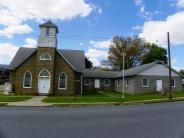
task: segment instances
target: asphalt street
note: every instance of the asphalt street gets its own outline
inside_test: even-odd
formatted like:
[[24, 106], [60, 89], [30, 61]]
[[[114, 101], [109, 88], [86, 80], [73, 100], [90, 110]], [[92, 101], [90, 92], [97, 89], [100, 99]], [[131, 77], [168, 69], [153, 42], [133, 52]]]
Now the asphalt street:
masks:
[[140, 105], [118, 106], [111, 106], [89, 107], [25, 107], [0, 107], [0, 138], [184, 138], [184, 102], [176, 102], [172, 103], [166, 103], [154, 104]]

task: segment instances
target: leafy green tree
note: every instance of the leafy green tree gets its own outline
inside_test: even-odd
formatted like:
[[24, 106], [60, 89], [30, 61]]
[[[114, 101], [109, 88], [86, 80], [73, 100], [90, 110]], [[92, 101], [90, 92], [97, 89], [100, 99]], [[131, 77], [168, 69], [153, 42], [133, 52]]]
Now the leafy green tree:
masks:
[[85, 57], [85, 65], [87, 69], [90, 68], [94, 67], [93, 66], [93, 63], [90, 61], [88, 57]]
[[184, 69], [182, 69], [178, 72], [183, 75], [184, 75]]
[[143, 58], [142, 64], [145, 64], [150, 63], [156, 61], [162, 61], [167, 64], [167, 50], [164, 48], [156, 46], [158, 45], [153, 44], [151, 45], [150, 46], [149, 51]]
[[110, 66], [114, 69], [112, 70], [121, 70], [123, 67], [123, 53], [125, 53], [125, 61], [124, 66], [125, 64], [125, 69], [131, 68], [142, 64], [149, 63], [154, 61], [159, 60], [166, 62], [167, 62], [167, 58], [166, 53], [167, 55], [166, 49], [158, 47], [157, 45], [146, 42], [145, 40], [136, 36], [134, 37], [127, 37], [127, 38], [119, 36], [117, 36], [113, 38], [113, 44], [110, 46], [108, 54], [108, 59], [103, 61], [102, 62], [103, 65]]

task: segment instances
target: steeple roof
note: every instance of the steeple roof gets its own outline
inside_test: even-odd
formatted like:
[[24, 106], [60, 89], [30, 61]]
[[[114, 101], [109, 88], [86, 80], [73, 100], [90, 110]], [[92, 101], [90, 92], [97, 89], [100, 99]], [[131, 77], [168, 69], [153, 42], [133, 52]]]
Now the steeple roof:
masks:
[[58, 33], [58, 28], [50, 19], [49, 21], [38, 26], [41, 28], [42, 27], [52, 28], [56, 28], [56, 32]]

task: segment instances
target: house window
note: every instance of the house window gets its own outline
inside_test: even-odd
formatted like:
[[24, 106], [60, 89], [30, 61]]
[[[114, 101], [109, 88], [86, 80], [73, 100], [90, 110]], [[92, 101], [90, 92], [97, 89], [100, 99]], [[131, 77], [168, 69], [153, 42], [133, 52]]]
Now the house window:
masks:
[[32, 78], [31, 72], [27, 71], [24, 75], [23, 84], [23, 88], [31, 88]]
[[84, 85], [90, 85], [90, 79], [85, 79], [84, 81]]
[[175, 87], [175, 80], [172, 80], [171, 82], [171, 86], [174, 87]]
[[61, 73], [59, 77], [59, 82], [58, 86], [59, 84], [58, 88], [61, 89], [66, 89], [67, 87], [67, 77], [65, 73]]
[[51, 58], [50, 54], [49, 54], [45, 52], [46, 53], [44, 53], [40, 56], [40, 60], [51, 60]]
[[149, 83], [148, 79], [142, 79], [142, 87], [149, 87]]
[[120, 80], [119, 79], [117, 80], [116, 81], [117, 86], [120, 86]]
[[46, 28], [46, 36], [49, 36], [49, 33], [50, 29], [48, 28]]
[[105, 79], [104, 81], [104, 85], [107, 86], [111, 85], [110, 84], [110, 80], [109, 79]]
[[129, 79], [126, 79], [126, 86], [130, 85], [129, 84]]

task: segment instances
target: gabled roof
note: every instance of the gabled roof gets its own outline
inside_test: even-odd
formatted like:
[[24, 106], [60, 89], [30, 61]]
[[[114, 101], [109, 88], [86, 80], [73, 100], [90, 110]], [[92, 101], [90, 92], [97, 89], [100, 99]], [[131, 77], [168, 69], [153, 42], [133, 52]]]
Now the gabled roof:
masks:
[[10, 70], [14, 70], [16, 68], [21, 64], [29, 57], [38, 49], [34, 48], [30, 48], [20, 47], [14, 57], [10, 64], [10, 67], [9, 65]]
[[58, 28], [53, 22], [49, 20], [49, 21], [38, 26], [41, 28], [42, 27], [55, 28], [56, 28], [57, 34], [58, 32]]
[[84, 71], [82, 70], [85, 69], [85, 60], [84, 51], [78, 50], [70, 50], [58, 49], [57, 51], [62, 55], [63, 55], [66, 61], [70, 64], [71, 64], [71, 65], [74, 69], [75, 70], [79, 72], [80, 72]]
[[113, 71], [102, 71], [96, 70], [84, 69], [83, 72], [83, 76], [85, 77], [100, 78], [113, 78], [119, 74], [119, 72]]
[[[85, 67], [85, 60], [84, 53], [83, 51], [75, 50], [64, 50], [58, 49], [57, 51], [64, 59], [74, 70], [78, 72], [82, 72], [82, 71]], [[10, 64], [10, 69], [13, 70], [15, 69], [20, 65], [28, 58], [38, 49], [36, 48], [27, 48], [21, 47], [17, 52], [12, 61]]]
[[[125, 76], [133, 76], [138, 74], [149, 68], [150, 68], [155, 65], [157, 64], [161, 64], [168, 68], [169, 68], [168, 65], [161, 61], [157, 61], [155, 62], [151, 62], [153, 63], [146, 64], [139, 66], [128, 69], [124, 71]], [[177, 71], [172, 68], [172, 71], [183, 77], [183, 75], [182, 75]], [[122, 73], [123, 75], [122, 71], [115, 77], [122, 77]]]
[[[102, 78], [118, 78], [123, 76], [123, 72], [121, 71], [116, 71], [118, 72], [112, 71], [104, 71], [88, 70], [86, 69], [82, 72], [84, 73], [84, 77]], [[142, 72], [147, 69], [152, 67], [153, 66], [157, 64], [161, 64], [168, 68], [168, 65], [161, 61], [156, 61], [158, 62], [154, 62], [147, 64], [146, 64], [132, 68], [128, 69], [124, 71], [125, 77], [132, 76], [136, 75]], [[172, 69], [172, 71], [176, 73], [182, 77], [184, 77], [183, 75], [176, 71], [177, 70]]]

